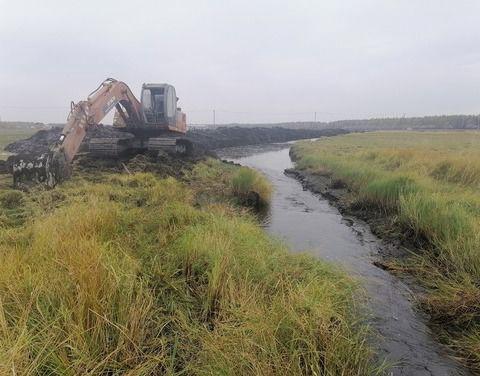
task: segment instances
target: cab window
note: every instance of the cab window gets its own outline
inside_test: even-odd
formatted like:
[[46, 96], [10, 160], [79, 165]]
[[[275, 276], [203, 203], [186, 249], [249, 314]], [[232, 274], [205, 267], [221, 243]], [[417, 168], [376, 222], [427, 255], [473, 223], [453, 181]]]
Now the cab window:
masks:
[[151, 109], [152, 107], [151, 94], [150, 90], [146, 89], [147, 90], [143, 90], [142, 95], [142, 101], [143, 107], [147, 109]]
[[167, 110], [167, 117], [171, 118], [174, 117], [176, 109], [176, 98], [175, 91], [171, 86], [168, 91]]

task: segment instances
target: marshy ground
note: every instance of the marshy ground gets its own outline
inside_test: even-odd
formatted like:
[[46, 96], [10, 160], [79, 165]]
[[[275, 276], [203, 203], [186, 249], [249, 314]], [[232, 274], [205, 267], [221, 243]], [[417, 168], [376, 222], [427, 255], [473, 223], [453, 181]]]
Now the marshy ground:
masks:
[[129, 160], [97, 163], [84, 155], [75, 162], [73, 179], [52, 190], [33, 188], [26, 192], [11, 190], [5, 175], [0, 193], [0, 373], [5, 374], [284, 374], [322, 374], [367, 375], [380, 373], [366, 340], [368, 331], [356, 301], [360, 296], [355, 282], [332, 266], [306, 255], [291, 254], [284, 245], [268, 236], [260, 227], [252, 207], [268, 203], [271, 191], [270, 185], [262, 175], [252, 170], [211, 159], [172, 162], [167, 155], [153, 161], [142, 155]]
[[[292, 253], [285, 244], [268, 236], [261, 227], [256, 210], [269, 204], [273, 189], [265, 176], [249, 168], [226, 163], [201, 155], [185, 160], [163, 154], [156, 158], [140, 155], [119, 160], [97, 160], [82, 154], [75, 160], [73, 179], [50, 191], [38, 187], [25, 192], [11, 190], [8, 174], [0, 180], [0, 287], [0, 371], [6, 373], [99, 374], [126, 373], [138, 375], [155, 373], [186, 374], [279, 374], [372, 375], [387, 372], [382, 362], [397, 350], [387, 348], [376, 354], [365, 308], [365, 298], [359, 283], [333, 265], [308, 255]], [[381, 263], [387, 269], [409, 273], [423, 286], [419, 306], [429, 313], [436, 336], [450, 345], [474, 371], [478, 368], [479, 331], [478, 266], [479, 151], [479, 133], [438, 133], [382, 132], [347, 135], [296, 144], [293, 150], [299, 172], [318, 178], [344, 211], [367, 218], [375, 232], [415, 247], [409, 257], [383, 259]], [[299, 226], [327, 242], [337, 235], [318, 232], [318, 223], [305, 223], [300, 209], [298, 222], [281, 228], [287, 233]], [[396, 370], [420, 369], [427, 358], [433, 362], [423, 369], [428, 374], [452, 366], [417, 353], [418, 362]], [[358, 245], [347, 245], [325, 253], [331, 263], [345, 247], [353, 250]], [[292, 248], [306, 249], [307, 235]], [[203, 135], [216, 145], [224, 138]], [[301, 199], [289, 197], [294, 205], [302, 205]], [[249, 142], [240, 136], [234, 143]]]
[[475, 371], [480, 371], [480, 193], [480, 132], [378, 132], [362, 134], [354, 134], [296, 144], [293, 153], [297, 168], [303, 174], [317, 179], [317, 185], [345, 211], [368, 219], [377, 233], [385, 238], [400, 240], [408, 249], [408, 257], [387, 259], [383, 266], [391, 270], [412, 275], [425, 290], [419, 297], [419, 306], [429, 314], [437, 336], [458, 352], [460, 358]]

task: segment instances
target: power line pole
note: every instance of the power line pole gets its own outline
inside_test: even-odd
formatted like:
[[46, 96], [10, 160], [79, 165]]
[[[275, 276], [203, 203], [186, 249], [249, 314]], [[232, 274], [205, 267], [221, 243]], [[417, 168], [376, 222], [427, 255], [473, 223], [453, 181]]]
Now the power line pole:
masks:
[[314, 122], [318, 121], [316, 120], [317, 118], [317, 112], [314, 112]]
[[215, 128], [216, 122], [216, 112], [214, 108], [213, 113], [213, 125]]

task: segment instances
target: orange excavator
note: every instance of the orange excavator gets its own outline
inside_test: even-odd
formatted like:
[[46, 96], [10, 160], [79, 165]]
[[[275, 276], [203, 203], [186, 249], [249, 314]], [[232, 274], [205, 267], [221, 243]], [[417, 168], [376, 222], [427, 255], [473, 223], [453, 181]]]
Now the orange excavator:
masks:
[[20, 187], [25, 184], [42, 183], [52, 187], [71, 175], [71, 163], [85, 138], [89, 129], [101, 127], [100, 123], [111, 110], [115, 108], [113, 128], [105, 137], [93, 137], [89, 139], [88, 149], [91, 154], [100, 157], [117, 157], [125, 153], [136, 151], [140, 152], [144, 151], [157, 152], [164, 150], [181, 154], [189, 154], [193, 147], [191, 142], [181, 136], [186, 135], [186, 116], [177, 105], [178, 100], [174, 86], [167, 84], [143, 84], [140, 101], [135, 97], [126, 83], [110, 78], [102, 82], [98, 88], [88, 96], [86, 100], [71, 104], [71, 110], [64, 128], [58, 139], [50, 148], [49, 152], [38, 155], [22, 155], [17, 157], [12, 166], [15, 187]]

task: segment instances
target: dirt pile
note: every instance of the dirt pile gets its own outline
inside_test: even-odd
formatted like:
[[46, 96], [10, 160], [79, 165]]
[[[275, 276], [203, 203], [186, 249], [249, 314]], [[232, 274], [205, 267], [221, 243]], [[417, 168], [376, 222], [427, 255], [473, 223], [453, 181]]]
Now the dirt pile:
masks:
[[[34, 154], [40, 154], [48, 151], [50, 146], [54, 144], [59, 138], [62, 131], [62, 127], [54, 127], [48, 130], [40, 130], [29, 138], [13, 142], [5, 147], [6, 151], [17, 154], [29, 153]], [[82, 145], [81, 150], [86, 150], [85, 146], [91, 138], [100, 137], [110, 138], [118, 137], [120, 138], [125, 136], [125, 133], [115, 128], [108, 126], [100, 126], [89, 129]]]
[[133, 156], [115, 159], [108, 158], [102, 159], [91, 156], [87, 154], [79, 155], [73, 163], [73, 174], [77, 173], [82, 176], [92, 181], [102, 180], [102, 175], [98, 172], [107, 173], [125, 173], [132, 174], [140, 172], [147, 172], [152, 173], [162, 178], [169, 177], [182, 178], [186, 171], [190, 171], [198, 161], [202, 159], [201, 157], [185, 157], [181, 158], [165, 153], [160, 152], [158, 156], [139, 154]]
[[[187, 138], [196, 144], [197, 148], [211, 150], [227, 147], [281, 142], [285, 142], [293, 140], [330, 136], [347, 133], [347, 132], [341, 129], [292, 129], [276, 127], [274, 128], [263, 128], [222, 127], [214, 129], [197, 129], [189, 130], [187, 134]], [[24, 153], [28, 153], [39, 154], [48, 151], [49, 146], [53, 144], [60, 136], [62, 129], [58, 127], [54, 127], [49, 130], [40, 130], [29, 138], [11, 143], [5, 147], [6, 151], [17, 154]], [[121, 137], [125, 135], [124, 132], [108, 126], [103, 126], [90, 129], [83, 144], [87, 144], [89, 139], [96, 137]], [[83, 146], [80, 150], [87, 150]]]
[[[192, 163], [196, 160], [209, 156], [215, 157], [214, 149], [229, 147], [285, 142], [295, 140], [337, 135], [347, 133], [346, 131], [339, 129], [291, 129], [278, 127], [272, 128], [245, 128], [237, 127], [221, 127], [214, 129], [195, 129], [189, 130], [186, 136], [194, 145], [191, 155], [189, 159], [173, 157], [163, 153], [156, 160], [161, 162], [161, 174], [176, 176], [186, 164]], [[29, 138], [13, 142], [5, 147], [6, 151], [19, 155], [40, 155], [49, 151], [49, 147], [59, 139], [62, 131], [61, 127], [54, 127], [48, 130], [40, 130]], [[126, 165], [142, 158], [141, 156], [129, 155], [122, 159], [114, 160], [102, 159], [79, 155], [76, 159], [76, 166], [86, 170], [100, 168], [115, 170], [124, 170]], [[88, 143], [91, 138], [99, 137], [104, 138], [125, 137], [126, 133], [110, 126], [99, 126], [89, 129], [80, 149], [81, 153], [88, 151]], [[6, 162], [0, 163], [0, 172], [6, 173], [10, 170], [15, 157], [11, 156]], [[147, 163], [142, 171], [152, 172], [153, 164]], [[151, 157], [144, 157], [144, 161], [151, 161]], [[163, 171], [168, 167], [169, 171]]]
[[49, 146], [53, 144], [60, 136], [62, 129], [57, 127], [47, 130], [40, 130], [27, 139], [19, 140], [9, 144], [5, 148], [5, 150], [11, 153], [20, 154], [25, 154], [29, 153], [36, 154], [40, 154], [48, 151]]
[[234, 126], [236, 127], [221, 127], [213, 129], [193, 129], [188, 131], [187, 136], [190, 140], [211, 150], [228, 147], [284, 142], [295, 140], [317, 138], [327, 136], [332, 136], [347, 133], [347, 131], [340, 129], [293, 129], [278, 127], [268, 128], [264, 127], [248, 128]]

